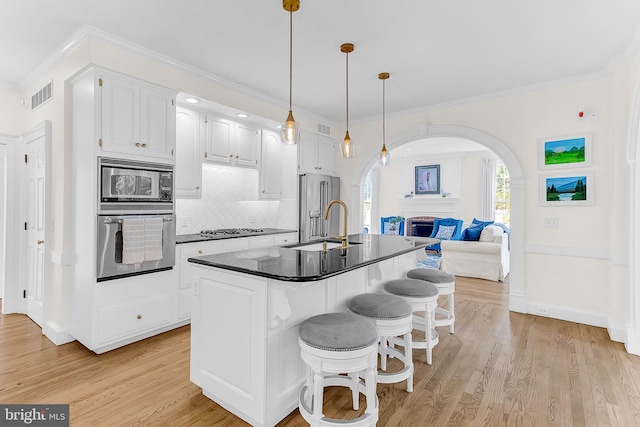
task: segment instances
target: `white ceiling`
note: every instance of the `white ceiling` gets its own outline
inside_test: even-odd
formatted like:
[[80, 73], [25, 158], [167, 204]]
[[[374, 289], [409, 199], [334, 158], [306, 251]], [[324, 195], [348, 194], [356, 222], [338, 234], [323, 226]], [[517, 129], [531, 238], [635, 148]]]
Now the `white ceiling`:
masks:
[[[612, 61], [623, 58], [639, 45], [640, 0], [448, 0], [301, 0], [301, 9], [293, 14], [293, 110], [302, 109], [336, 124], [343, 124], [345, 115], [345, 55], [339, 51], [343, 42], [355, 43], [355, 51], [349, 55], [349, 120], [356, 120], [380, 117], [382, 108], [382, 83], [376, 76], [383, 70], [392, 74], [386, 85], [386, 111], [388, 115], [524, 87], [604, 74]], [[283, 104], [288, 104], [289, 88], [288, 50], [289, 14], [283, 10], [281, 0], [108, 0], [0, 0], [0, 84], [22, 88], [34, 70], [53, 53], [60, 50], [83, 24], [119, 37], [265, 95]]]

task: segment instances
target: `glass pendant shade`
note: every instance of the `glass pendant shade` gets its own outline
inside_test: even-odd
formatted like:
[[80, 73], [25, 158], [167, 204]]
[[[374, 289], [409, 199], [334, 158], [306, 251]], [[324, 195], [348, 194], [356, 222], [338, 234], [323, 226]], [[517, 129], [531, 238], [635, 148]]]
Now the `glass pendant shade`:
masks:
[[390, 164], [391, 158], [390, 154], [387, 150], [385, 145], [383, 144], [382, 150], [381, 151], [379, 155], [379, 165], [382, 166], [387, 166]]
[[282, 143], [288, 145], [293, 145], [299, 143], [300, 135], [300, 128], [298, 123], [294, 120], [293, 115], [290, 109], [286, 122], [281, 126]]
[[382, 148], [379, 155], [379, 166], [388, 166], [390, 163], [391, 157], [389, 152], [387, 151], [385, 142], [386, 142], [385, 114], [385, 80], [390, 77], [390, 73], [381, 73], [377, 76], [382, 81], [383, 85], [382, 96], [382, 135], [383, 143]]
[[342, 143], [341, 144], [341, 156], [344, 158], [350, 158], [355, 156], [355, 148], [350, 138], [348, 130], [345, 135], [345, 137]]

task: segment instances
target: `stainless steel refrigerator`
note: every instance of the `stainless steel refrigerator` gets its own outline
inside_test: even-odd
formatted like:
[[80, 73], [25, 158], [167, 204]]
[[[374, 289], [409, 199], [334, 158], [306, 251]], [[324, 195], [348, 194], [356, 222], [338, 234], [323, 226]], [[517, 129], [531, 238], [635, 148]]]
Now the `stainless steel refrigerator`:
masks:
[[301, 174], [299, 178], [299, 241], [304, 242], [340, 235], [340, 219], [343, 214], [339, 206], [333, 207], [328, 217], [328, 221], [324, 221], [323, 216], [328, 203], [332, 200], [340, 198], [340, 181], [338, 177], [314, 174]]

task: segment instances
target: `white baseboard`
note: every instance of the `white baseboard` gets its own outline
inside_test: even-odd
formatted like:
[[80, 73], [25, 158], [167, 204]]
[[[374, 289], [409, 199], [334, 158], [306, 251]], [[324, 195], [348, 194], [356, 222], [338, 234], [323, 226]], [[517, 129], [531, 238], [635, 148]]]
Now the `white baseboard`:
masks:
[[527, 313], [530, 314], [546, 317], [578, 323], [599, 327], [608, 328], [609, 324], [608, 318], [600, 313], [561, 306], [544, 304], [531, 301], [527, 301]]
[[42, 330], [44, 335], [56, 345], [60, 345], [65, 344], [71, 342], [76, 339], [68, 333], [67, 330], [60, 327], [54, 322], [50, 321], [45, 323]]

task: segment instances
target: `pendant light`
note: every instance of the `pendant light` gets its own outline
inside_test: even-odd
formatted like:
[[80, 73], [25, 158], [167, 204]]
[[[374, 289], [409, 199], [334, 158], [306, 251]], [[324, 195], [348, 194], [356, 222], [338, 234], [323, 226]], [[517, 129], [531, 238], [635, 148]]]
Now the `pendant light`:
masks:
[[341, 52], [346, 53], [346, 132], [344, 140], [341, 144], [341, 156], [344, 158], [351, 158], [355, 156], [355, 148], [353, 144], [349, 135], [348, 118], [349, 120], [349, 109], [348, 105], [349, 97], [349, 83], [348, 76], [349, 78], [348, 57], [349, 53], [353, 52], [355, 46], [351, 43], [345, 43], [341, 45]]
[[380, 166], [388, 166], [390, 163], [390, 153], [387, 151], [385, 142], [386, 142], [385, 116], [385, 80], [391, 77], [389, 73], [384, 72], [379, 74], [378, 77], [382, 82], [383, 89], [382, 92], [382, 135], [383, 143], [381, 151], [379, 155], [379, 162]]
[[292, 37], [292, 20], [293, 12], [299, 10], [300, 6], [300, 0], [283, 0], [283, 8], [290, 13], [290, 27], [289, 60], [289, 111], [288, 116], [284, 124], [281, 128], [282, 140], [283, 144], [291, 145], [299, 143], [300, 133], [300, 128], [298, 123], [294, 120], [292, 112]]

